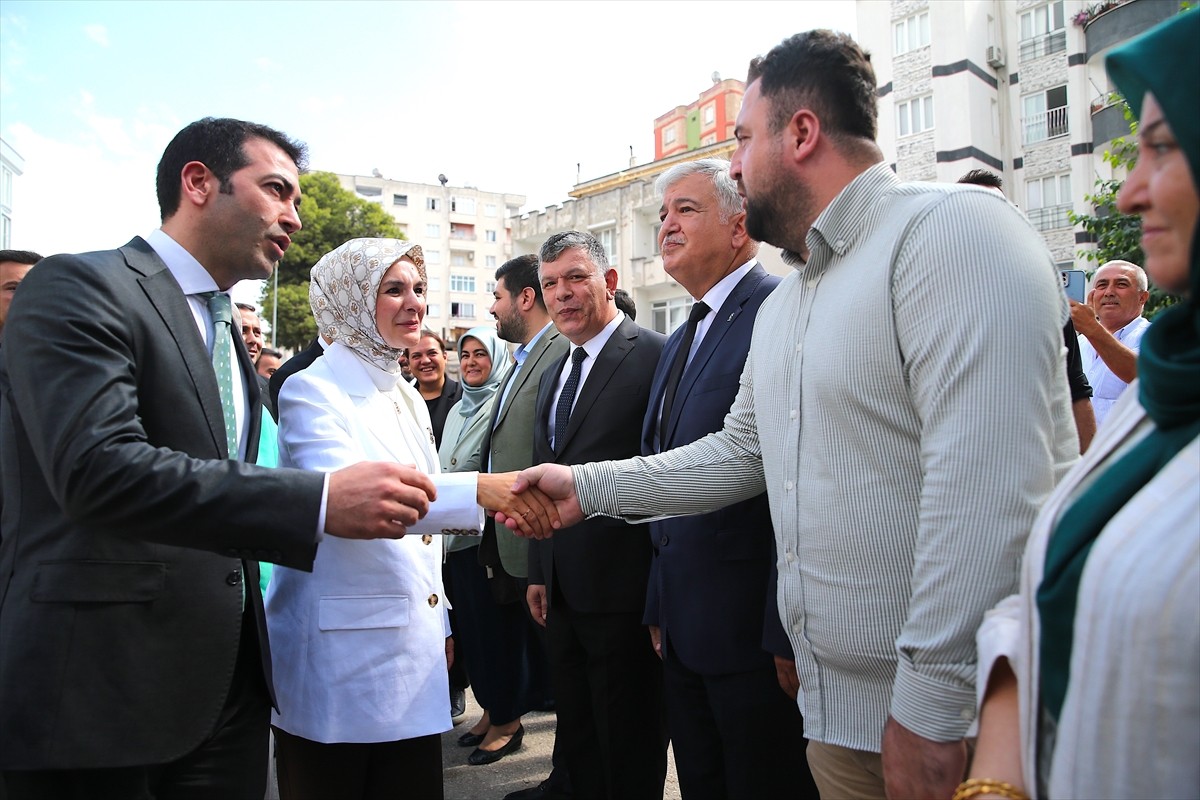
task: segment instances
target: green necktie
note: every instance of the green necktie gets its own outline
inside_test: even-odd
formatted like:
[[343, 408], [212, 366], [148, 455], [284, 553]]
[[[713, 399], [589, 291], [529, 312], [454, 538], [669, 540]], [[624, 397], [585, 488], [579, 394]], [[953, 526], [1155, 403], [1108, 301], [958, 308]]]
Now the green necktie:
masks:
[[206, 292], [200, 294], [206, 301], [214, 326], [214, 339], [212, 349], [212, 362], [218, 385], [224, 420], [229, 459], [238, 459], [238, 446], [235, 402], [232, 378], [232, 310], [229, 295], [219, 292]]

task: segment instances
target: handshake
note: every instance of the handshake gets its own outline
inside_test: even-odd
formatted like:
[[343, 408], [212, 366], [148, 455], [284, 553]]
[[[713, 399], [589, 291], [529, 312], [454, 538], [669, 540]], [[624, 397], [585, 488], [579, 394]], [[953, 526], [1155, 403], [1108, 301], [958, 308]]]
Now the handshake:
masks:
[[[329, 474], [325, 531], [334, 536], [359, 539], [398, 538], [427, 513], [438, 493], [431, 478], [411, 465], [375, 462], [363, 462]], [[555, 529], [574, 525], [583, 519], [570, 468], [562, 465], [542, 464], [523, 471], [497, 474], [478, 473], [477, 501], [496, 521], [519, 535], [539, 539], [550, 537]]]

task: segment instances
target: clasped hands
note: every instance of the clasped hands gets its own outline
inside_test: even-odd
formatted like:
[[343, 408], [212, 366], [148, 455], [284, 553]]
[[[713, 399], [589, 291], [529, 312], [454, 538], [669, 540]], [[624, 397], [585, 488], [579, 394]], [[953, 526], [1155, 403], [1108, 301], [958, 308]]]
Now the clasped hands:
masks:
[[[329, 474], [325, 529], [329, 535], [355, 539], [398, 538], [427, 513], [437, 494], [433, 480], [414, 466], [380, 462], [362, 462]], [[518, 472], [478, 475], [477, 502], [501, 523], [520, 535], [533, 538], [547, 538], [557, 529], [575, 524], [583, 518], [574, 489], [574, 481], [569, 466], [546, 464]]]

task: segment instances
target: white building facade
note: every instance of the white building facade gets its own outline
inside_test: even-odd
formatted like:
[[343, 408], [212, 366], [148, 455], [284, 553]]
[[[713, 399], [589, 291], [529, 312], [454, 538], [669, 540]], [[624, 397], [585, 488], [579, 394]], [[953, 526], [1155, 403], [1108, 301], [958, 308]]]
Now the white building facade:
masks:
[[880, 146], [901, 179], [953, 182], [972, 168], [985, 168], [1002, 176], [1009, 199], [1022, 209], [1042, 234], [1056, 261], [1065, 266], [1086, 264], [1079, 252], [1090, 247], [1087, 233], [1070, 223], [1069, 212], [1092, 213], [1085, 196], [1093, 191], [1096, 179], [1113, 177], [1102, 156], [1113, 137], [1129, 134], [1121, 106], [1110, 104], [1112, 88], [1103, 67], [1108, 50], [1178, 12], [1177, 0], [1117, 0], [1088, 4], [1078, 0], [858, 0], [858, 42], [871, 53], [879, 88]]
[[16, 177], [23, 173], [24, 161], [20, 155], [4, 140], [0, 138], [0, 249], [28, 249], [26, 248], [13, 248], [13, 189]]
[[475, 188], [399, 181], [376, 176], [340, 175], [336, 176], [343, 187], [364, 199], [378, 203], [396, 220], [407, 239], [420, 244], [424, 252], [429, 282], [426, 327], [441, 334], [452, 346], [463, 332], [478, 325], [494, 325], [494, 319], [488, 312], [493, 299], [495, 269], [513, 256], [512, 220], [526, 200], [524, 195], [480, 191]]

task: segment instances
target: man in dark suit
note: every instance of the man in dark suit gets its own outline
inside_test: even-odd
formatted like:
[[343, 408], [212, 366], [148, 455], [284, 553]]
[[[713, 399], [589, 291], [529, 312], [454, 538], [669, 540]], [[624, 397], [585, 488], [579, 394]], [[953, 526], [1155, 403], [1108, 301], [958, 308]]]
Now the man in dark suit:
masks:
[[[775, 540], [766, 493], [715, 512], [650, 523], [650, 538], [654, 549], [644, 617], [663, 663], [667, 718], [682, 795], [687, 800], [818, 796], [804, 756], [803, 720], [795, 702], [799, 682], [790, 645], [781, 625], [775, 601]], [[780, 281], [755, 261], [758, 244], [746, 234], [742, 199], [723, 159], [703, 159], [674, 166], [658, 179], [656, 187], [662, 197], [660, 243], [664, 268], [695, 300], [689, 322], [671, 334], [655, 374], [643, 428], [642, 453], [649, 456], [694, 441], [720, 429], [735, 398], [759, 306]]]
[[209, 118], [189, 125], [167, 145], [156, 177], [163, 227], [114, 251], [49, 257], [29, 273], [8, 320], [0, 366], [0, 416], [4, 538], [0, 548], [0, 764], [10, 797], [262, 797], [265, 789], [270, 693], [270, 669], [256, 559], [311, 569], [319, 533], [362, 538], [399, 535], [427, 509], [433, 483], [413, 469], [387, 464], [360, 464], [328, 474], [255, 467], [261, 408], [252, 364], [233, 321], [227, 292], [237, 280], [268, 277], [297, 230], [303, 148], [275, 130], [236, 120]]
[[278, 396], [284, 382], [292, 375], [307, 368], [318, 358], [323, 355], [325, 344], [318, 334], [306, 348], [290, 358], [279, 367], [268, 381], [268, 391], [272, 408], [278, 408]]
[[[561, 742], [575, 797], [633, 800], [663, 796], [666, 741], [661, 692], [662, 673], [641, 620], [651, 553], [646, 528], [614, 520], [586, 520], [530, 547], [528, 602], [535, 619], [546, 623]], [[552, 235], [539, 251], [539, 271], [544, 300], [557, 329], [571, 342], [570, 353], [540, 376], [534, 441], [535, 461], [568, 464], [625, 457], [639, 453], [640, 429], [653, 373], [665, 340], [662, 335], [638, 327], [617, 310], [613, 297], [618, 275], [609, 267], [603, 246], [589, 234], [573, 231]]]
[[[497, 269], [493, 304], [489, 310], [497, 320], [497, 334], [506, 341], [516, 343], [515, 367], [499, 390], [491, 421], [491, 430], [482, 445], [483, 469], [495, 473], [522, 469], [534, 463], [533, 446], [537, 396], [541, 375], [552, 366], [559, 365], [568, 348], [568, 341], [553, 326], [540, 287], [537, 255], [529, 254], [510, 259]], [[485, 523], [479, 555], [501, 614], [513, 613], [508, 603], [516, 601], [523, 624], [529, 625], [524, 602], [528, 581], [528, 541], [489, 518]], [[555, 800], [571, 796], [566, 770], [562, 767], [561, 746], [556, 738], [553, 773], [537, 785], [509, 793], [504, 800]], [[516, 636], [504, 644], [521, 646], [519, 670], [529, 670], [535, 688], [549, 689], [543, 633], [537, 638]]]

